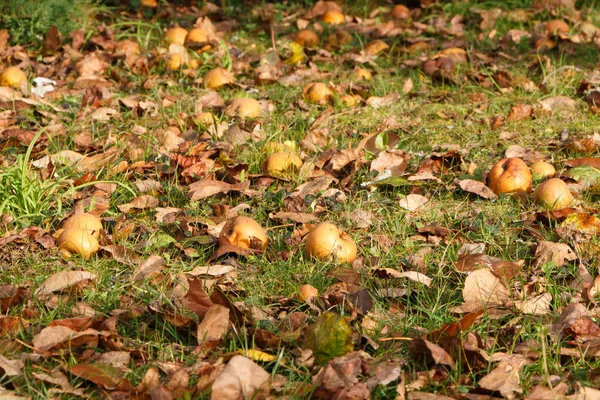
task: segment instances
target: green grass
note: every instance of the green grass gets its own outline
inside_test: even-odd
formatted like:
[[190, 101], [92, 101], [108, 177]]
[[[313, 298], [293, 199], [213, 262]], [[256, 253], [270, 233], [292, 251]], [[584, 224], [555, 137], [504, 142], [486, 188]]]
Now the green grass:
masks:
[[[465, 276], [453, 266], [463, 244], [485, 243], [485, 255], [523, 264], [520, 274], [509, 282], [516, 298], [524, 293], [551, 293], [551, 311], [544, 315], [525, 315], [513, 310], [500, 317], [488, 309], [476, 324], [458, 335], [460, 340], [478, 341], [485, 354], [520, 352], [528, 344], [536, 354], [520, 373], [524, 395], [556, 374], [572, 385], [597, 386], [598, 359], [561, 357], [560, 348], [571, 346], [563, 339], [555, 340], [548, 330], [568, 304], [581, 301], [581, 289], [577, 287], [579, 262], [594, 276], [600, 239], [561, 234], [557, 220], [545, 225], [532, 220], [539, 207], [530, 199], [521, 200], [506, 195], [489, 201], [460, 190], [453, 180], [469, 176], [479, 180], [512, 144], [547, 154], [559, 171], [567, 158], [598, 157], [598, 150], [586, 155], [561, 147], [560, 136], [566, 131], [576, 138], [594, 133], [600, 120], [577, 95], [577, 87], [596, 66], [598, 49], [592, 44], [562, 44], [544, 53], [536, 53], [527, 40], [517, 44], [503, 44], [498, 39], [510, 29], [534, 30], [537, 22], [554, 18], [545, 10], [526, 22], [515, 22], [503, 15], [496, 21], [497, 37], [478, 41], [480, 18], [465, 1], [437, 4], [423, 10], [418, 22], [426, 23], [460, 14], [464, 19], [466, 34], [455, 42], [433, 31], [383, 38], [392, 50], [363, 65], [375, 74], [372, 81], [354, 81], [354, 62], [323, 58], [315, 62], [319, 71], [328, 75], [312, 79], [335, 85], [342, 92], [357, 87], [365, 98], [400, 93], [396, 103], [377, 109], [362, 105], [348, 110], [337, 101], [324, 106], [298, 104], [303, 86], [255, 85], [253, 69], [271, 46], [270, 32], [251, 10], [238, 2], [230, 4], [222, 18], [240, 17], [240, 28], [226, 35], [214, 51], [200, 54], [201, 66], [196, 72], [168, 71], [155, 48], [160, 47], [163, 28], [178, 23], [190, 27], [196, 18], [163, 2], [160, 9], [170, 12], [168, 20], [150, 12], [145, 20], [125, 11], [108, 22], [116, 40], [136, 40], [149, 62], [149, 74], [136, 74], [121, 60], [112, 60], [111, 68], [127, 80], [110, 88], [113, 98], [102, 105], [121, 111], [109, 123], [90, 122], [80, 108], [82, 92], [61, 98], [63, 132], [40, 145], [41, 128], [28, 148], [14, 146], [0, 149], [0, 212], [13, 220], [0, 225], [2, 237], [36, 225], [52, 233], [75, 204], [95, 192], [95, 183], [118, 183], [103, 217], [107, 237], [144, 259], [157, 254], [166, 261], [159, 279], [132, 283], [131, 276], [138, 264], [129, 265], [101, 250], [88, 261], [75, 257], [64, 261], [55, 248], [45, 249], [25, 239], [0, 248], [1, 284], [22, 286], [31, 291], [26, 300], [8, 308], [6, 315], [26, 317], [30, 326], [4, 339], [18, 339], [15, 349], [0, 352], [11, 360], [29, 352], [33, 337], [53, 321], [74, 317], [74, 307], [84, 303], [96, 312], [99, 324], [117, 314], [115, 337], [132, 356], [126, 377], [137, 386], [148, 369], [160, 362], [188, 367], [227, 361], [231, 353], [261, 347], [261, 336], [248, 330], [260, 328], [282, 338], [281, 344], [261, 349], [279, 357], [277, 361], [260, 364], [274, 377], [287, 379], [277, 394], [306, 399], [315, 389], [310, 385], [319, 368], [298, 365], [303, 334], [286, 329], [291, 314], [304, 313], [307, 325], [315, 321], [321, 311], [295, 299], [300, 285], [311, 284], [328, 297], [315, 304], [351, 318], [356, 350], [366, 351], [375, 361], [392, 360], [400, 365], [409, 384], [432, 367], [412, 357], [406, 338], [425, 335], [461, 318], [453, 309], [462, 304]], [[398, 125], [386, 134], [398, 136], [397, 149], [412, 154], [404, 176], [413, 175], [432, 153], [446, 153], [448, 144], [459, 150], [462, 160], [435, 174], [441, 182], [367, 188], [361, 185], [376, 176], [368, 168], [375, 155], [368, 153], [354, 171], [338, 171], [332, 188], [343, 189], [345, 201], [318, 193], [299, 200], [289, 197], [297, 186], [312, 179], [303, 175], [287, 181], [260, 182], [261, 167], [269, 142], [302, 141], [315, 121], [327, 113], [323, 122], [332, 141], [322, 151], [336, 151], [355, 147], [367, 135], [379, 131], [381, 122], [394, 117]], [[243, 166], [253, 189], [262, 183], [259, 196], [249, 197], [232, 192], [192, 202], [187, 197], [187, 186], [194, 178], [184, 178], [172, 158], [157, 151], [161, 143], [156, 131], [175, 126], [187, 137], [200, 137], [205, 131], [193, 123], [196, 101], [208, 93], [197, 80], [213, 67], [250, 68], [237, 76], [237, 83], [218, 92], [225, 103], [241, 95], [271, 102], [275, 110], [257, 121], [246, 121], [241, 128], [251, 129], [259, 123], [264, 139], [212, 155], [218, 166], [206, 176], [221, 181], [227, 168]], [[197, 318], [171, 293], [194, 267], [227, 263], [236, 267], [235, 275], [210, 281], [210, 294], [217, 286], [249, 317], [245, 325], [232, 328], [219, 346], [195, 354]], [[295, 230], [300, 225], [272, 219], [270, 214], [290, 210], [316, 214], [319, 221], [333, 221], [357, 242], [361, 263], [341, 268], [353, 269], [359, 279], [352, 284], [340, 282], [337, 262], [309, 259]], [[246, 203], [240, 214], [252, 217], [268, 230], [269, 244], [265, 252], [244, 257], [231, 254], [212, 260], [217, 245], [209, 235], [223, 218], [214, 215], [214, 206], [234, 207]], [[419, 68], [404, 64], [415, 56], [402, 51], [414, 39], [434, 39], [429, 56], [450, 45], [468, 48], [469, 62], [455, 70], [456, 84], [435, 82]], [[97, 181], [75, 187], [72, 180], [83, 175], [71, 166], [58, 167], [47, 178], [31, 165], [32, 160], [67, 149], [93, 155], [118, 148], [118, 160], [95, 173]], [[0, 385], [33, 398], [50, 398], [53, 385], [37, 380], [32, 373], [60, 367], [64, 371], [81, 360], [81, 352], [73, 351], [28, 362], [20, 376], [0, 378]], [[481, 361], [474, 369], [461, 361], [453, 371], [438, 366], [436, 377], [419, 390], [452, 396], [479, 391], [478, 382], [498, 364]], [[76, 293], [42, 300], [30, 294], [55, 272], [81, 269], [98, 274], [96, 279]], [[118, 207], [141, 195], [134, 182], [150, 178], [161, 183], [155, 195], [160, 206], [181, 209], [176, 219], [158, 222], [153, 208], [122, 213]], [[534, 254], [538, 240], [566, 243], [573, 247], [580, 259], [562, 266], [551, 263], [537, 265]], [[296, 28], [286, 17], [304, 12], [301, 4], [273, 4], [277, 49], [283, 52]], [[374, 303], [369, 316], [356, 315], [350, 306], [337, 304], [333, 287], [347, 295], [359, 288], [367, 289]], [[499, 71], [532, 80], [542, 90], [501, 89], [496, 81], [484, 87], [478, 81]], [[560, 94], [577, 100], [577, 113], [540, 113], [538, 102]], [[521, 102], [536, 107], [533, 117], [494, 128], [490, 122]], [[116, 102], [135, 94], [157, 106], [157, 111], [137, 115]], [[432, 279], [430, 286], [403, 278], [382, 278], [378, 268], [420, 272]], [[360, 50], [372, 39], [361, 31], [352, 31], [353, 42], [332, 52], [335, 57]], [[412, 213], [400, 207], [399, 199], [415, 192], [430, 199], [425, 207]], [[478, 4], [481, 9], [529, 9], [530, 1], [489, 1]], [[83, 388], [93, 399], [103, 395], [98, 386], [67, 373], [72, 386]], [[349, 14], [368, 19], [373, 6], [353, 1], [343, 9]], [[370, 393], [374, 399], [395, 398], [397, 380], [376, 388]], [[354, 210], [367, 210], [373, 214], [370, 226], [359, 229], [350, 216]], [[594, 214], [597, 196], [583, 191], [577, 206]], [[94, 148], [78, 149], [74, 137], [85, 130], [92, 134]], [[438, 237], [418, 231], [431, 225], [449, 229], [449, 236]], [[30, 128], [48, 121], [29, 111], [22, 126]], [[322, 153], [300, 149], [304, 162], [317, 164]], [[205, 141], [212, 147], [227, 139], [214, 137], [190, 140], [190, 148]], [[171, 323], [171, 314], [191, 318], [190, 326], [178, 327]], [[405, 294], [394, 298], [377, 295], [385, 289], [406, 289]], [[218, 109], [213, 109], [217, 122], [238, 123]], [[385, 22], [388, 5], [379, 5], [376, 23]], [[326, 27], [321, 36], [322, 45], [337, 28]], [[413, 81], [411, 93], [401, 94], [407, 78]], [[100, 342], [93, 352], [108, 352], [107, 342]], [[339, 184], [351, 173], [354, 182], [343, 188]], [[129, 167], [119, 172], [110, 168], [123, 161]], [[151, 78], [158, 82], [151, 89], [142, 86]], [[589, 16], [597, 5], [586, 1]], [[201, 378], [192, 373], [189, 388]], [[191, 398], [209, 398], [208, 394], [195, 393]], [[162, 106], [166, 97], [174, 104]], [[191, 149], [179, 155], [192, 156]]]

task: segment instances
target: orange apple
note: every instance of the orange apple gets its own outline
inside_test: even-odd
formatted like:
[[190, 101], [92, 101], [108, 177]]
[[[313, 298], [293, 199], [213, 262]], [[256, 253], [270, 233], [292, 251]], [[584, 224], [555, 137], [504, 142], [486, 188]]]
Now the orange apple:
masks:
[[263, 163], [262, 168], [265, 173], [271, 176], [276, 177], [284, 176], [289, 173], [295, 174], [302, 167], [302, 160], [294, 152], [287, 152], [277, 152], [268, 156]]
[[487, 179], [488, 185], [493, 192], [497, 194], [521, 192], [527, 193], [531, 190], [532, 184], [532, 175], [527, 165], [520, 158], [504, 158], [494, 165], [488, 174]]
[[304, 47], [309, 48], [317, 47], [319, 44], [319, 37], [313, 30], [303, 29], [296, 34], [294, 41]]
[[96, 238], [89, 233], [88, 230], [80, 228], [68, 228], [63, 230], [58, 237], [56, 243], [57, 246], [60, 250], [63, 257], [68, 258], [74, 253], [78, 254], [86, 260], [88, 260], [99, 248], [99, 244]]
[[333, 10], [329, 10], [322, 15], [321, 20], [326, 24], [337, 25], [345, 23], [345, 19], [344, 14], [338, 11]]
[[175, 44], [184, 45], [186, 37], [188, 33], [186, 29], [179, 27], [174, 27], [169, 29], [165, 32], [164, 39], [168, 44], [174, 43]]
[[305, 99], [312, 103], [324, 103], [328, 102], [332, 95], [332, 91], [323, 83], [319, 82], [315, 82], [307, 85], [303, 90], [303, 95]]
[[398, 4], [399, 5], [395, 5], [391, 12], [391, 15], [393, 19], [401, 20], [405, 20], [411, 18], [411, 13], [409, 8], [404, 5]]
[[254, 248], [264, 249], [266, 247], [268, 240], [265, 230], [254, 220], [250, 218], [241, 216], [236, 216], [238, 217], [231, 218], [224, 226], [219, 236], [219, 244], [222, 245], [227, 244], [247, 249]]
[[323, 260], [332, 256], [339, 262], [353, 262], [357, 256], [357, 248], [355, 243], [351, 237], [344, 232], [338, 229], [334, 224], [325, 222], [320, 224], [310, 231], [306, 238], [306, 252], [309, 257], [314, 257]]
[[75, 214], [73, 215], [63, 222], [62, 227], [63, 229], [74, 228], [78, 228], [87, 230], [89, 234], [97, 238], [98, 238], [103, 227], [100, 218], [99, 218], [92, 214], [86, 213], [81, 213], [79, 214]]
[[309, 284], [304, 284], [306, 285], [303, 285], [299, 288], [298, 297], [300, 301], [305, 302], [306, 302], [318, 296], [319, 293], [317, 288]]

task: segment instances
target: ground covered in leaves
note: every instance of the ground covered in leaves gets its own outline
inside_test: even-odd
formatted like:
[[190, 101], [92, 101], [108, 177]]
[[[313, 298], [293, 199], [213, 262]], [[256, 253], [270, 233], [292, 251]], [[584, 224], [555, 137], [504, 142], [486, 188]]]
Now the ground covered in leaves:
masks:
[[[600, 78], [599, 67], [600, 15], [593, 2], [551, 1], [412, 2], [407, 9], [385, 2], [310, 2], [172, 4], [145, 0], [135, 7], [99, 8], [89, 26], [66, 35], [52, 26], [37, 43], [17, 42], [23, 36], [0, 29], [0, 34], [0, 179], [0, 398], [229, 399], [304, 398], [327, 399], [387, 399], [600, 398], [600, 293], [598, 196], [600, 192]], [[500, 194], [487, 174], [501, 158], [522, 159], [528, 167], [545, 159], [575, 199], [560, 206], [541, 202], [531, 193], [547, 176], [534, 172], [532, 184], [515, 194]], [[331, 222], [344, 232], [336, 245], [354, 242], [358, 251], [319, 258], [305, 236], [321, 222]], [[85, 246], [60, 239], [64, 220], [83, 212], [99, 217], [103, 226]], [[227, 240], [236, 231], [226, 223], [239, 215], [254, 219], [266, 232], [266, 242], [259, 227], [243, 241]], [[284, 153], [278, 165], [268, 156]]]

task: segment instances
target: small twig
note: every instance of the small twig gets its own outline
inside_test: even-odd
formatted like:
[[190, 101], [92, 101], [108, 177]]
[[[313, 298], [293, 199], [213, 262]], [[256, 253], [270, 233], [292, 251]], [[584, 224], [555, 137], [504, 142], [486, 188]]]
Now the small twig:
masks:
[[294, 223], [290, 223], [288, 224], [279, 225], [275, 226], [266, 228], [265, 230], [268, 231], [281, 228], [292, 226], [293, 226], [297, 225]]
[[276, 60], [279, 60], [278, 53], [276, 47], [275, 39], [275, 35], [273, 27], [273, 25], [271, 22], [270, 27], [270, 33], [271, 37], [272, 47]]
[[390, 337], [388, 338], [380, 338], [377, 340], [381, 342], [388, 341], [396, 340], [407, 341], [412, 341], [413, 339], [414, 338], [406, 337]]

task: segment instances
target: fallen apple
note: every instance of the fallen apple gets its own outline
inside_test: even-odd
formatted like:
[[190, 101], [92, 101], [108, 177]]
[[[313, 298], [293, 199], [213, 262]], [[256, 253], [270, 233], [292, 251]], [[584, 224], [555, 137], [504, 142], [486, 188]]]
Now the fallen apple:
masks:
[[174, 27], [168, 29], [165, 33], [163, 38], [165, 42], [169, 44], [173, 43], [181, 45], [184, 45], [188, 32], [186, 29], [179, 27]]
[[370, 42], [366, 45], [364, 50], [366, 54], [368, 54], [374, 56], [388, 49], [389, 49], [390, 46], [382, 40], [381, 39], [377, 39]]
[[546, 35], [550, 37], [569, 34], [570, 28], [568, 24], [563, 20], [558, 20], [554, 20], [548, 21], [545, 25], [545, 29]]
[[564, 208], [570, 205], [573, 201], [573, 197], [564, 181], [558, 178], [551, 178], [539, 184], [536, 188], [533, 194], [533, 198], [535, 202], [550, 210], [556, 210]]
[[324, 103], [328, 102], [332, 95], [332, 91], [323, 83], [319, 82], [315, 82], [307, 85], [303, 90], [303, 95], [305, 99], [312, 103]]
[[345, 23], [345, 19], [344, 14], [338, 11], [334, 10], [328, 10], [322, 15], [321, 19], [325, 24], [336, 25], [337, 25]]
[[254, 220], [250, 218], [241, 216], [237, 216], [227, 221], [222, 230], [219, 236], [219, 245], [230, 245], [248, 249], [263, 249], [266, 247], [268, 240], [265, 230]]
[[314, 257], [323, 260], [332, 256], [339, 262], [353, 262], [357, 256], [357, 248], [355, 243], [351, 237], [344, 232], [340, 230], [332, 223], [325, 222], [320, 224], [309, 232], [306, 238], [306, 252], [309, 257]]
[[304, 284], [306, 285], [303, 285], [299, 288], [298, 297], [300, 301], [305, 302], [306, 302], [318, 296], [319, 293], [317, 288], [309, 284]]
[[214, 124], [216, 118], [215, 117], [213, 113], [209, 112], [200, 112], [195, 118], [198, 123], [203, 125], [204, 126], [210, 126]]
[[205, 29], [201, 28], [193, 28], [188, 32], [184, 42], [187, 47], [194, 46], [200, 47], [194, 49], [198, 54], [204, 51], [208, 50], [213, 46], [209, 42], [210, 39], [209, 34]]
[[294, 41], [304, 47], [309, 48], [317, 47], [319, 44], [319, 36], [313, 30], [303, 29], [298, 32], [295, 37]]
[[79, 228], [68, 228], [63, 230], [57, 239], [56, 244], [60, 250], [63, 257], [67, 258], [71, 257], [73, 253], [79, 254], [84, 260], [88, 260], [99, 248], [98, 240], [85, 229]]
[[297, 149], [297, 144], [293, 141], [287, 140], [282, 143], [282, 142], [271, 141], [266, 143], [262, 151], [268, 155], [275, 153], [284, 152], [295, 152]]
[[9, 67], [4, 70], [0, 75], [0, 86], [11, 87], [16, 89], [20, 89], [23, 84], [27, 85], [27, 75], [21, 70], [17, 67]]
[[357, 79], [371, 80], [372, 79], [372, 75], [370, 71], [364, 68], [361, 68], [359, 67], [355, 69], [355, 75]]
[[551, 177], [555, 175], [556, 171], [555, 167], [551, 164], [545, 161], [540, 160], [532, 164], [530, 168], [533, 174], [533, 178], [537, 180], [544, 179]]
[[79, 214], [75, 214], [73, 215], [63, 222], [62, 227], [63, 229], [76, 228], [85, 229], [88, 233], [96, 238], [98, 238], [103, 227], [100, 218], [92, 214], [88, 213], [81, 213]]
[[527, 193], [531, 190], [532, 184], [532, 176], [528, 167], [525, 162], [518, 158], [504, 158], [494, 165], [488, 174], [487, 179], [488, 185], [493, 192], [497, 194], [523, 192]]
[[185, 63], [185, 56], [179, 53], [175, 53], [170, 55], [166, 63], [166, 65], [169, 70], [176, 71], [180, 69]]
[[290, 174], [296, 174], [303, 164], [301, 159], [294, 152], [277, 152], [268, 156], [263, 163], [262, 168], [264, 173], [274, 177], [281, 177]]
[[242, 119], [249, 118], [256, 118], [260, 117], [262, 113], [260, 103], [256, 100], [252, 98], [236, 98], [230, 104], [225, 111], [227, 115], [232, 116], [236, 116]]
[[409, 8], [404, 5], [400, 4], [394, 6], [391, 12], [391, 16], [393, 19], [400, 20], [406, 20], [411, 18], [411, 13]]
[[220, 67], [218, 67], [213, 69], [206, 73], [204, 77], [204, 87], [208, 89], [217, 89], [221, 87], [235, 82], [235, 78], [234, 74]]
[[357, 94], [345, 94], [341, 96], [340, 95], [339, 101], [344, 105], [348, 107], [353, 107], [359, 104], [363, 100], [361, 96]]

